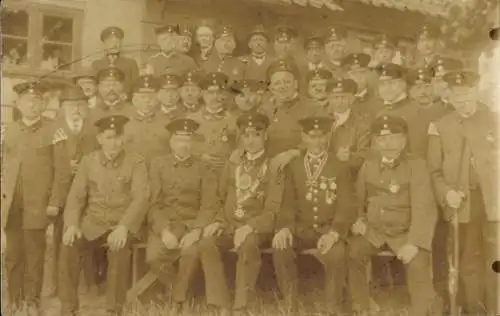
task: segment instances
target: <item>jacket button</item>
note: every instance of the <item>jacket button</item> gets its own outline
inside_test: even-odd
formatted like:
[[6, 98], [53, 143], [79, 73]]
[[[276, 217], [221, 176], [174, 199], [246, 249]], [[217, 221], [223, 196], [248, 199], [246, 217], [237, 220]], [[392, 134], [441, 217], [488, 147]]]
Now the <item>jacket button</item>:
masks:
[[318, 228], [318, 226], [319, 225], [315, 224], [314, 223], [313, 228]]
[[315, 214], [313, 218], [316, 220], [318, 219], [318, 216], [316, 215]]
[[318, 207], [316, 206], [314, 206], [313, 209], [314, 212], [317, 212], [318, 211]]
[[384, 214], [385, 212], [384, 208], [383, 210], [382, 208], [380, 211], [381, 214]]

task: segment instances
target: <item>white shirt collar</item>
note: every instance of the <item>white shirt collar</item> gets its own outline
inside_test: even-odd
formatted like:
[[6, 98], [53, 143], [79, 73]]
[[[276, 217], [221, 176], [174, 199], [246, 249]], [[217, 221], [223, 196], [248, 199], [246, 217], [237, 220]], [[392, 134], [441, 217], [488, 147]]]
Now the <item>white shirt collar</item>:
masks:
[[181, 162], [188, 160], [191, 156], [190, 155], [184, 156], [186, 157], [181, 157], [174, 153], [174, 155], [175, 159]]
[[344, 124], [348, 119], [350, 115], [351, 111], [351, 109], [348, 109], [348, 110], [342, 113], [334, 113], [335, 117], [335, 126], [338, 127]]
[[309, 152], [306, 153], [307, 158], [311, 160], [314, 159], [321, 159], [326, 155], [326, 151], [324, 151], [318, 154], [316, 154]]
[[89, 97], [88, 102], [89, 108], [94, 108], [96, 105], [97, 101], [97, 97], [95, 96], [94, 96], [90, 98]]
[[22, 122], [27, 126], [31, 126], [37, 123], [41, 120], [41, 117], [37, 117], [36, 119], [31, 120], [24, 118], [22, 118]]
[[365, 88], [364, 89], [355, 94], [355, 97], [359, 98], [363, 98], [368, 92], [368, 90], [369, 89]]
[[247, 160], [252, 161], [254, 161], [261, 157], [264, 153], [265, 151], [263, 148], [262, 150], [258, 152], [253, 154], [248, 152], [247, 151], [246, 156]]
[[408, 96], [406, 92], [405, 92], [399, 96], [399, 97], [392, 101], [388, 102], [389, 101], [384, 101], [385, 106], [386, 105], [390, 105], [395, 104], [407, 98], [407, 96]]
[[75, 121], [74, 121], [67, 118], [66, 119], [67, 126], [71, 129], [70, 130], [76, 133], [78, 133], [82, 130], [83, 126], [83, 119], [81, 118]]

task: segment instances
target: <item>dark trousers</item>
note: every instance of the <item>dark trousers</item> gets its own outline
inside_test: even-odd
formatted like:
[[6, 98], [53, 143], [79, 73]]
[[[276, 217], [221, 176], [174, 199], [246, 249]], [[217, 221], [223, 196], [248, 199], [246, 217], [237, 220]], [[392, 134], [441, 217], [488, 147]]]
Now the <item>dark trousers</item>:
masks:
[[[205, 279], [207, 303], [213, 305], [221, 307], [230, 308], [231, 304], [227, 278], [224, 268], [222, 253], [234, 248], [233, 234], [224, 234], [221, 236], [204, 238], [199, 244], [199, 252]], [[236, 265], [235, 296], [233, 307], [235, 309], [242, 309], [246, 307], [251, 299], [255, 296], [255, 289], [261, 266], [261, 247], [270, 240], [270, 236], [266, 235], [253, 234], [249, 234], [245, 240], [236, 251], [238, 257]]]
[[[408, 291], [410, 295], [411, 304], [410, 315], [415, 316], [436, 315], [440, 315], [440, 309], [439, 300], [436, 299], [432, 281], [430, 252], [419, 248], [417, 255], [405, 266], [406, 271]], [[367, 239], [362, 236], [355, 236], [348, 239], [349, 250], [348, 263], [349, 276], [348, 278], [350, 291], [353, 303], [353, 309], [357, 311], [369, 311], [370, 305], [369, 284], [367, 274], [367, 267], [371, 257], [377, 254], [380, 250], [371, 244]]]
[[[90, 251], [99, 247], [103, 247], [107, 241], [108, 233], [95, 240], [89, 241], [83, 238], [76, 241], [73, 246], [61, 245], [59, 267], [59, 296], [63, 313], [74, 313], [79, 307], [78, 289], [83, 256]], [[131, 243], [129, 238], [127, 244], [121, 249], [117, 251], [108, 251], [109, 263], [107, 269], [107, 276], [106, 299], [107, 309], [112, 312], [121, 313], [126, 297], [126, 293], [130, 284]]]
[[492, 315], [498, 315], [494, 312], [500, 313], [498, 309], [497, 302], [500, 296], [499, 289], [500, 284], [498, 275], [493, 272], [491, 264], [500, 257], [499, 242], [499, 224], [495, 222], [487, 222], [486, 215], [480, 190], [475, 190], [470, 192], [469, 198], [471, 210], [470, 221], [459, 225], [459, 242], [460, 258], [459, 265], [460, 288], [459, 292], [462, 298], [462, 305], [467, 313], [471, 314]]
[[432, 255], [433, 277], [433, 281], [436, 292], [441, 298], [446, 309], [448, 308], [449, 304], [448, 273], [449, 273], [448, 267], [447, 248], [447, 242], [449, 225], [443, 220], [439, 220], [436, 225], [432, 246]]
[[[293, 246], [284, 250], [274, 250], [273, 255], [274, 266], [279, 288], [285, 299], [286, 306], [294, 313], [298, 310], [298, 273], [296, 261], [297, 253], [304, 249], [315, 248], [318, 240], [321, 235], [315, 231], [310, 230], [300, 234], [293, 236]], [[343, 291], [346, 281], [346, 247], [344, 241], [338, 241], [326, 254], [316, 253], [315, 256], [322, 264], [325, 272], [324, 287], [324, 298], [325, 304], [328, 310], [333, 313], [340, 312], [343, 304]]]

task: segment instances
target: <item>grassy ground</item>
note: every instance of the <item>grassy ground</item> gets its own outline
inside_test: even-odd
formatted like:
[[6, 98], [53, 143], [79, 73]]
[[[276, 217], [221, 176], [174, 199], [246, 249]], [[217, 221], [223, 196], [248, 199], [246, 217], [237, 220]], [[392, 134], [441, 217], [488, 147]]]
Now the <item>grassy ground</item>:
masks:
[[[263, 273], [259, 281], [259, 287], [257, 300], [250, 310], [250, 315], [269, 316], [280, 316], [288, 315], [286, 306], [282, 304], [275, 290], [275, 282], [272, 273], [270, 258], [264, 258], [263, 265]], [[302, 296], [300, 313], [296, 316], [304, 316], [323, 315], [323, 308], [318, 302], [318, 298], [321, 297], [321, 273], [316, 272], [321, 270], [321, 266], [311, 266], [309, 261], [301, 265], [310, 269], [303, 272], [303, 281], [301, 285]], [[407, 315], [406, 305], [408, 301], [406, 291], [403, 286], [397, 286], [390, 288], [375, 288], [372, 292], [374, 299], [381, 309], [376, 315], [385, 316]], [[153, 289], [142, 297], [140, 302], [128, 305], [126, 315], [134, 316], [145, 315], [151, 316], [172, 315], [171, 306], [167, 300], [159, 300], [157, 292]], [[49, 268], [52, 260], [52, 248], [49, 243], [47, 250], [46, 270], [42, 303], [43, 315], [59, 315], [60, 304], [58, 299], [47, 297], [53, 285], [51, 276], [52, 272]], [[91, 294], [82, 287], [80, 298], [80, 316], [105, 316], [105, 299], [103, 295]], [[200, 315], [214, 316], [218, 314], [205, 305], [203, 294], [203, 282], [198, 282], [194, 285], [195, 289], [185, 311], [185, 315]], [[27, 316], [26, 312], [14, 316]], [[2, 291], [2, 297], [4, 297], [6, 291]], [[2, 278], [4, 287], [6, 281]], [[7, 312], [2, 315], [9, 315]]]

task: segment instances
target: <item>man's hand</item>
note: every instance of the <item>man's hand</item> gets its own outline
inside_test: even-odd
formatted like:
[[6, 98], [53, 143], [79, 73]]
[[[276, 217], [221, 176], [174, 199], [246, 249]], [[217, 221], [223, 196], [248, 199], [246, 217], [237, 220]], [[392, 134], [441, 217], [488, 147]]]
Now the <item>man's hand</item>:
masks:
[[74, 226], [70, 226], [68, 227], [67, 227], [63, 235], [62, 242], [63, 240], [63, 245], [72, 247], [76, 239], [78, 239], [82, 237], [82, 233], [78, 227]]
[[274, 237], [272, 241], [272, 247], [275, 249], [283, 250], [287, 248], [292, 246], [293, 242], [293, 236], [289, 229], [287, 228], [282, 228]]
[[360, 218], [352, 225], [351, 230], [351, 232], [355, 235], [359, 235], [363, 236], [366, 232], [367, 227], [366, 226], [365, 220], [361, 218]]
[[197, 228], [192, 230], [183, 236], [180, 242], [179, 247], [183, 249], [185, 249], [189, 247], [195, 243], [200, 239], [201, 233], [201, 229]]
[[349, 161], [350, 157], [350, 152], [349, 147], [340, 147], [337, 152], [337, 157], [339, 160], [344, 162]]
[[411, 244], [406, 244], [400, 248], [397, 254], [397, 258], [403, 262], [404, 264], [408, 264], [417, 254], [419, 250], [418, 247]]
[[46, 210], [47, 216], [57, 216], [59, 213], [59, 207], [49, 205]]
[[317, 244], [317, 248], [321, 254], [324, 254], [328, 252], [339, 239], [340, 237], [338, 233], [333, 231], [332, 231], [321, 236], [318, 240]]
[[271, 168], [274, 170], [281, 171], [287, 164], [291, 162], [291, 160], [300, 154], [300, 151], [297, 149], [292, 149], [287, 151], [286, 151], [275, 156], [271, 161]]
[[222, 234], [223, 230], [223, 225], [219, 222], [214, 222], [205, 227], [203, 234], [203, 237], [219, 236]]
[[128, 233], [128, 229], [124, 226], [120, 225], [115, 228], [108, 236], [107, 241], [108, 246], [111, 251], [117, 251], [123, 248], [125, 245], [127, 241]]
[[5, 232], [3, 228], [1, 230], [1, 253], [3, 254], [5, 251], [7, 244], [7, 242]]
[[237, 249], [241, 246], [241, 245], [246, 239], [249, 234], [253, 232], [253, 228], [248, 225], [244, 225], [235, 230], [234, 239], [233, 237], [234, 244], [234, 248]]
[[167, 229], [164, 229], [161, 237], [162, 241], [168, 250], [169, 249], [177, 249], [179, 246], [179, 242], [176, 236], [171, 232]]
[[463, 193], [458, 191], [453, 190], [449, 190], [446, 195], [446, 201], [449, 207], [456, 209], [458, 209], [460, 206], [464, 197], [465, 197]]
[[239, 164], [241, 159], [241, 157], [243, 154], [243, 150], [239, 148], [237, 148], [232, 152], [230, 156], [229, 161], [235, 164]]

